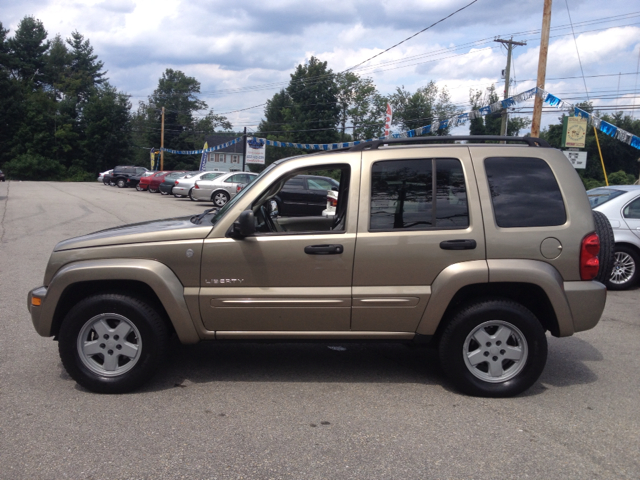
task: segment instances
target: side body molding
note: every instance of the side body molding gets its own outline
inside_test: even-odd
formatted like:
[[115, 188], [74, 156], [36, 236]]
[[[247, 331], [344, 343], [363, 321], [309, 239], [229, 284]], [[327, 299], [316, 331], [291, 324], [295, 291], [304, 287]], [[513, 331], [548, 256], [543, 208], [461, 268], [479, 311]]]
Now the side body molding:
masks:
[[172, 270], [162, 263], [153, 260], [133, 259], [106, 259], [102, 260], [90, 260], [71, 263], [63, 267], [57, 272], [48, 286], [46, 296], [43, 301], [36, 328], [39, 334], [45, 336], [51, 336], [51, 329], [56, 307], [63, 293], [68, 286], [80, 282], [107, 280], [129, 280], [138, 281], [146, 284], [154, 291], [164, 307], [170, 319], [181, 342], [185, 344], [198, 343], [200, 339], [184, 298], [184, 287]]
[[489, 283], [489, 269], [486, 260], [476, 260], [453, 264], [442, 270], [435, 279], [431, 287], [431, 295], [425, 311], [419, 324], [416, 333], [423, 335], [433, 335], [435, 332], [446, 310], [454, 296], [461, 288], [471, 284]]

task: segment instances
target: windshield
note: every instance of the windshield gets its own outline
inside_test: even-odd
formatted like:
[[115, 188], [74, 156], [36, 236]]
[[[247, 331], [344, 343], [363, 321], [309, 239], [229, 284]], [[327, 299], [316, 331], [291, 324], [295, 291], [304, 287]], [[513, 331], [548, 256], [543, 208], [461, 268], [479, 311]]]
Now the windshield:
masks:
[[212, 225], [215, 225], [237, 201], [249, 191], [258, 183], [257, 180], [259, 179], [272, 169], [277, 165], [273, 163], [266, 168], [258, 175], [254, 177], [252, 181], [248, 184], [229, 201], [219, 210], [215, 213], [211, 221]]
[[625, 191], [608, 188], [598, 188], [587, 191], [587, 195], [592, 209], [603, 204], [625, 193]]

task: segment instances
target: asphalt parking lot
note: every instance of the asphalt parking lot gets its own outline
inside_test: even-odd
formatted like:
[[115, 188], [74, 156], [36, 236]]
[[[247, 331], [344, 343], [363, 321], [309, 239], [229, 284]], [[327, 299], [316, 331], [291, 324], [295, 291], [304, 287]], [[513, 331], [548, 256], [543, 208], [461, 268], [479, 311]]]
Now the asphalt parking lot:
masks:
[[243, 478], [344, 479], [640, 478], [640, 290], [610, 292], [603, 318], [595, 329], [564, 339], [549, 338], [549, 359], [540, 380], [526, 394], [510, 399], [480, 399], [459, 395], [447, 382], [432, 351], [397, 345], [363, 344], [222, 344], [176, 345], [159, 375], [141, 390], [127, 395], [96, 395], [77, 386], [63, 370], [54, 340], [36, 335], [26, 308], [27, 291], [41, 285], [47, 258], [59, 240], [122, 224], [201, 212], [212, 205], [103, 185], [99, 183], [3, 182], [0, 191], [0, 479], [140, 479], [144, 478], [233, 479]]

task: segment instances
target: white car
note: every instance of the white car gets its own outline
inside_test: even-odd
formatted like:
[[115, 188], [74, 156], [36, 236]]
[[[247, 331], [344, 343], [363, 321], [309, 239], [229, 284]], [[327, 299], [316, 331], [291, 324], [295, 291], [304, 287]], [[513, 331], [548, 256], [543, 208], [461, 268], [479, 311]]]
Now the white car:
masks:
[[615, 244], [614, 263], [611, 275], [607, 285], [611, 290], [619, 290], [628, 289], [638, 282], [640, 276], [640, 185], [621, 185], [595, 188], [586, 192], [593, 210], [602, 212], [608, 219], [611, 224], [614, 234]]
[[217, 175], [215, 178], [209, 179], [204, 177], [196, 181], [191, 194], [192, 199], [208, 201], [212, 201], [215, 207], [222, 207], [232, 198], [236, 195], [238, 185], [250, 184], [259, 174], [248, 172], [234, 172], [217, 174], [221, 172], [208, 172], [213, 175]]
[[109, 174], [110, 174], [114, 171], [112, 170], [108, 170], [104, 172], [101, 172], [96, 180], [102, 184], [104, 175]]
[[172, 191], [174, 196], [177, 198], [187, 196], [193, 201], [197, 200], [191, 195], [193, 187], [195, 186], [196, 181], [203, 179], [207, 179], [211, 180], [225, 173], [223, 172], [218, 172], [204, 171], [195, 174], [191, 174], [176, 180]]

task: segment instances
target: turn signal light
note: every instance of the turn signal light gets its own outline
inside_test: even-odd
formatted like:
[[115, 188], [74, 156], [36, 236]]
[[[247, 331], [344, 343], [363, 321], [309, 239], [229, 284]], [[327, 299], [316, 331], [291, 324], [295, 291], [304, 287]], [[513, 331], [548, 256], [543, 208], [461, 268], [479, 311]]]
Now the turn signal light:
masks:
[[585, 237], [582, 241], [580, 257], [580, 275], [582, 280], [592, 280], [597, 276], [599, 269], [599, 262], [598, 255], [600, 251], [600, 241], [598, 235], [595, 233], [591, 233]]
[[337, 199], [330, 197], [327, 198], [329, 205], [329, 206], [333, 207], [337, 207]]
[[32, 305], [35, 306], [40, 306], [42, 302], [42, 299], [38, 297], [32, 297], [31, 302]]

